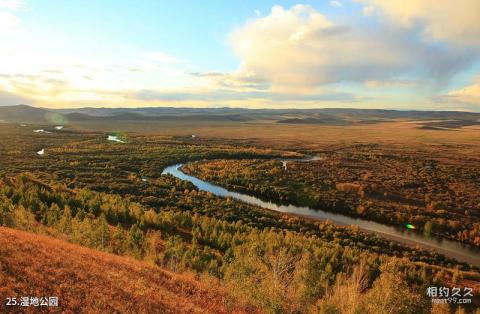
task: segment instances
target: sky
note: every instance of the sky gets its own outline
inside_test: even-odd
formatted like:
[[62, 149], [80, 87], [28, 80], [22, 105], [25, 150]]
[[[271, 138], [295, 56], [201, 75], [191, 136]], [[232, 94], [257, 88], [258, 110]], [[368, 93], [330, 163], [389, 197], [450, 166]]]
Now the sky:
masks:
[[480, 0], [419, 0], [401, 1], [393, 0], [231, 1], [181, 1], [86, 0], [78, 1], [29, 0], [0, 0], [0, 105], [26, 104], [51, 108], [96, 107], [145, 107], [162, 106], [185, 107], [304, 108], [324, 108], [328, 107], [480, 111]]

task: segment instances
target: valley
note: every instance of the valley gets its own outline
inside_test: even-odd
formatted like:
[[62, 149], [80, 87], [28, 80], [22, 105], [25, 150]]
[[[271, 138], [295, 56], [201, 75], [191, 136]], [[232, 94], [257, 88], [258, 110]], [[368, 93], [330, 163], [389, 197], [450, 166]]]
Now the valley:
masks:
[[[42, 241], [61, 241], [136, 260], [146, 267], [158, 267], [158, 272], [170, 272], [195, 279], [202, 286], [215, 284], [210, 293], [223, 301], [211, 308], [211, 312], [267, 312], [276, 309], [289, 312], [316, 312], [332, 305], [334, 293], [360, 271], [368, 278], [366, 292], [359, 294], [364, 308], [378, 288], [390, 292], [393, 299], [400, 288], [419, 301], [408, 310], [428, 313], [432, 307], [424, 292], [430, 285], [471, 286], [478, 291], [480, 284], [479, 266], [477, 262], [479, 211], [477, 194], [479, 181], [479, 153], [478, 131], [468, 127], [450, 131], [427, 130], [407, 121], [337, 127], [333, 125], [297, 125], [264, 121], [248, 122], [191, 123], [181, 119], [164, 123], [152, 122], [153, 130], [138, 122], [109, 124], [101, 122], [57, 124], [14, 122], [0, 124], [1, 200], [0, 224], [7, 228], [45, 236]], [[249, 204], [229, 196], [202, 190], [187, 180], [163, 173], [166, 167], [183, 163], [183, 172], [234, 192], [245, 193], [273, 203], [306, 206], [353, 219], [374, 221], [425, 237], [443, 238], [472, 248], [473, 259], [464, 259], [454, 251], [448, 252], [368, 231], [359, 226], [270, 210], [258, 203]], [[5, 277], [16, 257], [3, 262], [4, 280], [12, 280]], [[12, 286], [10, 293], [27, 294], [30, 289]], [[73, 311], [76, 303], [64, 295], [65, 307]], [[102, 289], [93, 283], [91, 288], [81, 287], [82, 293], [92, 295], [91, 289]], [[52, 279], [42, 279], [42, 285], [54, 285]], [[308, 162], [300, 161], [306, 156], [319, 156]], [[125, 312], [131, 311], [133, 304], [125, 304]], [[415, 231], [406, 231], [407, 223], [414, 227]], [[394, 273], [398, 282], [386, 279]], [[46, 287], [31, 283], [39, 291]], [[151, 304], [140, 310], [146, 312]], [[472, 306], [479, 304], [476, 297]], [[70, 267], [58, 264], [61, 269]]]

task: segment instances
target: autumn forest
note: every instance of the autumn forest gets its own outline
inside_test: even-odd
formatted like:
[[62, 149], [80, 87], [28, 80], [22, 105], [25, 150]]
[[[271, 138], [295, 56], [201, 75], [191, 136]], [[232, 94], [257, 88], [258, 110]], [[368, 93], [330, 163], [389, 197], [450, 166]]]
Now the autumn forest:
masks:
[[[272, 125], [279, 130], [274, 137], [267, 133], [249, 131], [245, 136], [229, 137], [229, 132], [235, 132], [234, 126], [219, 126], [216, 135], [202, 124], [193, 125], [195, 135], [181, 134], [182, 128], [151, 133], [126, 131], [114, 133], [80, 123], [56, 129], [50, 125], [10, 124], [0, 124], [1, 139], [0, 230], [5, 235], [12, 229], [48, 237], [141, 262], [140, 267], [153, 267], [151, 271], [186, 276], [188, 284], [206, 286], [214, 303], [209, 305], [212, 312], [350, 313], [351, 309], [367, 313], [446, 313], [450, 311], [473, 311], [478, 305], [478, 292], [472, 303], [461, 306], [433, 304], [426, 291], [431, 286], [472, 287], [477, 291], [480, 285], [479, 263], [457, 260], [454, 254], [443, 254], [431, 248], [401, 241], [351, 225], [342, 225], [331, 221], [278, 212], [202, 190], [190, 182], [161, 172], [168, 166], [182, 163], [181, 171], [230, 190], [247, 194], [279, 204], [292, 204], [377, 222], [402, 229], [409, 224], [419, 236], [441, 238], [471, 247], [473, 253], [480, 245], [480, 178], [478, 152], [478, 146], [452, 142], [451, 146], [439, 144], [434, 131], [409, 130], [430, 136], [423, 147], [385, 142], [372, 143], [374, 134], [363, 126], [357, 139], [346, 138], [340, 146], [327, 133], [321, 141], [289, 136], [288, 127]], [[49, 280], [47, 274], [25, 279], [25, 286], [17, 282], [11, 276], [19, 276], [10, 255], [0, 254], [0, 291], [2, 295], [33, 295], [38, 284]], [[65, 307], [75, 312], [86, 309], [70, 297], [64, 288], [50, 286], [51, 294], [58, 294]], [[106, 311], [134, 312], [131, 304], [105, 301], [89, 307]], [[140, 294], [137, 311], [168, 311], [170, 304], [148, 303]], [[103, 291], [99, 281], [89, 288], [76, 287], [84, 297], [91, 299]], [[42, 262], [31, 255], [31, 263], [40, 267]], [[388, 124], [381, 135], [388, 139]], [[112, 133], [119, 141], [107, 140]], [[309, 155], [318, 157], [306, 162]], [[99, 264], [90, 267], [107, 268]], [[195, 305], [205, 309], [205, 304]]]

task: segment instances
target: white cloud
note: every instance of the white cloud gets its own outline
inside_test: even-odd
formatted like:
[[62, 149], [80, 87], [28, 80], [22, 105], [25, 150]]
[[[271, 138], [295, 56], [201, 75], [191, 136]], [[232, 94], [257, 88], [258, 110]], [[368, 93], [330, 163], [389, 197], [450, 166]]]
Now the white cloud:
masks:
[[120, 104], [125, 101], [127, 95], [136, 90], [149, 89], [169, 90], [173, 89], [198, 88], [207, 84], [206, 79], [194, 78], [187, 73], [185, 63], [178, 63], [182, 60], [161, 52], [127, 52], [121, 56], [110, 55], [108, 59], [97, 57], [84, 58], [80, 56], [62, 56], [50, 51], [36, 50], [22, 50], [0, 44], [0, 90], [13, 94], [22, 95], [49, 106], [69, 104], [75, 102], [79, 105], [107, 105], [113, 103]]
[[441, 99], [445, 101], [449, 101], [459, 103], [469, 104], [476, 105], [480, 108], [480, 76], [474, 83], [463, 88], [457, 90], [451, 91], [441, 97]]
[[381, 10], [387, 17], [405, 27], [419, 27], [424, 29], [427, 37], [432, 40], [446, 41], [461, 45], [480, 46], [480, 0], [458, 0], [454, 1], [446, 0], [411, 0], [407, 1], [389, 0], [356, 0], [366, 5], [364, 12], [373, 13], [371, 8], [375, 8]]
[[336, 8], [343, 7], [343, 4], [339, 1], [333, 0], [329, 2], [332, 7], [338, 7]]
[[271, 85], [272, 89], [293, 92], [315, 92], [316, 88], [323, 85], [344, 82], [359, 83], [376, 80], [393, 80], [406, 75], [432, 82], [442, 84], [469, 64], [471, 56], [446, 49], [421, 41], [413, 30], [409, 30], [387, 26], [372, 28], [368, 28], [359, 24], [345, 25], [336, 24], [310, 6], [297, 5], [288, 10], [280, 6], [273, 7], [269, 15], [249, 21], [247, 24], [233, 32], [231, 39], [234, 50], [242, 62], [242, 71], [248, 73], [251, 79], [263, 80]]
[[403, 87], [414, 87], [420, 85], [420, 83], [418, 80], [398, 79], [394, 79], [390, 80], [370, 80], [365, 82], [365, 86], [369, 88], [384, 88]]
[[25, 9], [27, 6], [26, 2], [23, 0], [0, 0], [0, 9], [4, 9], [8, 10], [17, 11], [23, 9]]
[[375, 12], [376, 9], [375, 8], [373, 5], [367, 5], [369, 6], [365, 6], [362, 10], [363, 15], [366, 16], [372, 16]]
[[130, 96], [134, 99], [145, 101], [175, 101], [179, 102], [184, 101], [205, 101], [209, 102], [216, 101], [261, 100], [269, 99], [278, 102], [304, 101], [341, 102], [348, 102], [357, 101], [355, 95], [346, 92], [324, 91], [310, 95], [293, 94], [283, 93], [274, 93], [267, 91], [246, 91], [231, 89], [220, 89], [216, 88], [215, 90], [204, 90], [206, 91], [192, 90], [162, 91], [154, 90], [141, 90], [137, 91]]
[[13, 14], [6, 12], [1, 12], [0, 10], [0, 33], [11, 32], [15, 30], [20, 26], [21, 22], [20, 18]]
[[21, 23], [21, 19], [15, 14], [11, 12], [18, 11], [22, 9], [26, 8], [26, 3], [22, 0], [0, 0], [0, 33], [12, 32], [20, 27]]

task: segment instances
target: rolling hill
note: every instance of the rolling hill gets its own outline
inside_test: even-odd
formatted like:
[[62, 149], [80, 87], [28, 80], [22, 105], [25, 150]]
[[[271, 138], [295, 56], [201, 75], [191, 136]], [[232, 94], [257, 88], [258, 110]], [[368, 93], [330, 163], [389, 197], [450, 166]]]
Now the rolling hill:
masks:
[[[129, 258], [104, 253], [48, 237], [0, 227], [0, 294], [1, 298], [28, 296], [59, 296], [59, 310], [70, 313], [226, 313], [225, 301], [226, 294], [219, 289], [206, 288], [206, 285], [186, 275], [181, 275]], [[8, 309], [8, 311], [31, 310], [38, 313], [38, 308], [24, 308], [17, 307]], [[1, 301], [0, 312], [5, 313], [5, 300]]]
[[51, 109], [37, 108], [24, 105], [0, 107], [0, 122], [24, 122], [58, 124], [60, 120], [62, 124], [70, 122], [75, 123], [88, 122], [92, 123], [115, 122], [141, 122], [146, 121], [158, 123], [173, 121], [192, 122], [254, 122], [267, 121], [285, 124], [334, 125], [338, 126], [381, 123], [386, 122], [394, 122], [400, 120], [418, 122], [420, 128], [432, 130], [439, 129], [455, 129], [467, 126], [480, 125], [480, 113], [453, 111], [433, 111], [358, 109], [338, 108], [310, 109], [255, 109], [233, 108], [170, 108], [162, 107], [140, 108], [85, 108], [63, 109]]
[[47, 115], [49, 112], [47, 109], [37, 108], [25, 105], [16, 105], [14, 106], [4, 106], [0, 107], [0, 120], [3, 120], [7, 122], [35, 122], [39, 123], [43, 122], [47, 122]]

